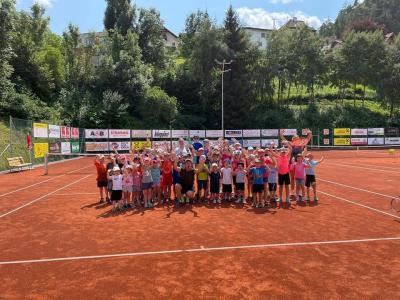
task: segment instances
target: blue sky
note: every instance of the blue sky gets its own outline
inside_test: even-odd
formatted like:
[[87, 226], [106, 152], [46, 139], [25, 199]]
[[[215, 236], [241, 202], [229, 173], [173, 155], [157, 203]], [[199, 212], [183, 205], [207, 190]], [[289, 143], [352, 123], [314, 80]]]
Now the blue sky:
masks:
[[[274, 23], [279, 26], [286, 22], [290, 18], [295, 16], [306, 21], [310, 25], [316, 28], [327, 18], [335, 19], [339, 11], [347, 1], [345, 0], [229, 0], [136, 0], [136, 6], [148, 8], [153, 7], [160, 11], [161, 16], [165, 23], [165, 26], [177, 34], [183, 30], [186, 17], [192, 12], [198, 9], [207, 9], [211, 16], [221, 23], [223, 20], [225, 12], [230, 2], [236, 10], [240, 18], [243, 25], [257, 27], [272, 28]], [[47, 15], [51, 17], [51, 29], [56, 33], [61, 34], [67, 27], [70, 22], [79, 26], [81, 32], [86, 32], [94, 30], [100, 32], [103, 28], [103, 17], [106, 4], [104, 0], [18, 0], [17, 9], [27, 10], [31, 6], [33, 2], [39, 2], [47, 8]]]

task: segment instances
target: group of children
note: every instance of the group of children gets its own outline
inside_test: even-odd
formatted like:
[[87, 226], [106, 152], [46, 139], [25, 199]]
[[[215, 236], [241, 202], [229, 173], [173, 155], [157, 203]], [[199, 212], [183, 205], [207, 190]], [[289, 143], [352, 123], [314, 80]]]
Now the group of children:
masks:
[[312, 136], [310, 130], [306, 138], [294, 137], [289, 142], [281, 135], [282, 147], [278, 149], [273, 145], [266, 149], [242, 148], [240, 143], [233, 139], [233, 143], [221, 139], [213, 147], [208, 139], [200, 142], [199, 137], [195, 137], [193, 142], [189, 147], [182, 138], [177, 148], [160, 151], [156, 149], [146, 149], [142, 151], [132, 151], [128, 154], [112, 154], [107, 157], [101, 155], [96, 157], [95, 164], [97, 171], [97, 184], [100, 194], [100, 203], [107, 201], [114, 204], [113, 210], [119, 210], [139, 206], [146, 208], [151, 208], [160, 203], [173, 201], [177, 205], [202, 201], [220, 205], [224, 201], [246, 204], [248, 200], [252, 201], [252, 206], [256, 208], [262, 208], [272, 203], [283, 204], [283, 192], [285, 191], [285, 205], [290, 206], [290, 197], [295, 195], [298, 202], [310, 201], [310, 188], [313, 190], [314, 201], [318, 201], [316, 186], [315, 167], [324, 160], [316, 161], [311, 153], [307, 152], [306, 147]]

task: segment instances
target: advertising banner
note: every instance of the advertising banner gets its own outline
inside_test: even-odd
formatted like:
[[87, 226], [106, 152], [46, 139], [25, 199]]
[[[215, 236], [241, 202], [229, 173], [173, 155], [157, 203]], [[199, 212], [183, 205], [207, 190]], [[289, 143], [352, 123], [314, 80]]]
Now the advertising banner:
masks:
[[383, 136], [385, 132], [385, 129], [383, 128], [368, 128], [368, 135], [371, 136]]
[[61, 153], [61, 142], [57, 142], [55, 143], [49, 143], [49, 153]]
[[132, 145], [132, 150], [140, 150], [149, 149], [153, 146], [152, 145], [150, 141], [133, 141], [131, 147]]
[[172, 138], [179, 138], [177, 139], [181, 138], [186, 139], [189, 137], [189, 131], [187, 130], [172, 130]]
[[33, 129], [34, 137], [37, 138], [48, 138], [48, 125], [44, 123], [33, 123]]
[[79, 139], [79, 134], [80, 136], [79, 132], [79, 128], [71, 128], [71, 138], [74, 139]]
[[199, 138], [205, 138], [205, 130], [190, 130], [190, 138], [193, 138], [195, 136], [199, 136]]
[[364, 146], [368, 145], [368, 139], [366, 138], [351, 138], [351, 145], [356, 146]]
[[109, 145], [109, 149], [115, 151], [113, 150], [122, 151], [128, 151], [132, 148], [130, 148], [131, 144], [130, 141], [122, 141], [118, 142], [110, 142]]
[[279, 146], [279, 140], [277, 139], [265, 139], [261, 141], [261, 146], [264, 148], [268, 148], [272, 146], [277, 147]]
[[334, 145], [337, 146], [350, 146], [351, 144], [351, 139], [349, 138], [334, 138]]
[[323, 139], [323, 145], [325, 146], [329, 146], [330, 144], [330, 139]]
[[[35, 143], [34, 146], [34, 157], [37, 158], [43, 158], [49, 151], [49, 144], [47, 143]], [[47, 133], [47, 130], [46, 131]]]
[[107, 139], [108, 137], [108, 130], [98, 129], [86, 129], [85, 132], [85, 139]]
[[382, 138], [375, 137], [373, 138], [368, 138], [368, 145], [377, 146], [383, 145], [385, 144], [385, 140], [382, 136]]
[[60, 138], [60, 134], [61, 134], [60, 130], [60, 126], [56, 125], [48, 125], [48, 137], [51, 138]]
[[153, 133], [153, 138], [162, 139], [171, 138], [171, 131], [169, 130], [153, 130], [152, 135]]
[[385, 144], [388, 145], [400, 145], [400, 137], [388, 137], [390, 138], [385, 138]]
[[126, 129], [117, 129], [119, 130], [114, 129], [110, 129], [109, 132], [109, 138], [112, 139], [130, 139], [130, 135], [131, 131]]
[[261, 141], [259, 140], [243, 140], [243, 147], [247, 148], [250, 147], [256, 148], [261, 147]]
[[292, 136], [297, 135], [297, 129], [281, 129], [281, 133], [285, 136]]
[[89, 152], [102, 152], [109, 151], [109, 146], [108, 142], [86, 142], [85, 145], [86, 151]]
[[261, 135], [264, 137], [278, 137], [279, 135], [279, 130], [277, 129], [265, 129], [261, 130]]
[[209, 138], [222, 138], [223, 136], [223, 131], [221, 130], [207, 130], [206, 133], [206, 137]]
[[329, 135], [330, 135], [330, 129], [323, 129], [323, 135], [326, 135], [324, 136]]
[[261, 130], [259, 129], [254, 129], [252, 130], [243, 130], [243, 137], [260, 137], [261, 135]]
[[61, 128], [61, 138], [64, 139], [69, 139], [71, 137], [70, 132], [70, 127], [63, 126], [59, 127]]
[[62, 142], [61, 145], [61, 153], [64, 154], [71, 154], [71, 146], [70, 142]]
[[152, 133], [151, 130], [132, 130], [132, 138], [150, 138], [152, 137]]
[[74, 153], [80, 153], [80, 146], [79, 142], [71, 142], [71, 152]]
[[354, 136], [367, 136], [368, 134], [368, 129], [363, 129], [357, 128], [355, 129], [351, 129], [351, 135]]
[[385, 128], [385, 136], [390, 137], [397, 137], [400, 135], [399, 131], [399, 128]]
[[242, 130], [225, 130], [225, 137], [230, 138], [242, 137]]
[[334, 136], [350, 136], [351, 134], [351, 129], [349, 128], [335, 128], [334, 131]]

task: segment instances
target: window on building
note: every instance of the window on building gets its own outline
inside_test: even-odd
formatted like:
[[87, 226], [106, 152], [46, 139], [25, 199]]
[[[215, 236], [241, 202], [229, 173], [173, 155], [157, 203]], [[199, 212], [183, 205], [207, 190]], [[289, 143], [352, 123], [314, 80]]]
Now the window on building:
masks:
[[261, 35], [262, 38], [265, 38], [266, 36], [265, 32], [262, 32]]
[[258, 42], [258, 47], [262, 47], [262, 42]]

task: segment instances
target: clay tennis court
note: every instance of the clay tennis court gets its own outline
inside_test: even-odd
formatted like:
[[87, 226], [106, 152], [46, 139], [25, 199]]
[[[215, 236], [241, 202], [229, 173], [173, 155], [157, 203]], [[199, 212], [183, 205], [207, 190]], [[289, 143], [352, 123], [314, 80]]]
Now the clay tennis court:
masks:
[[159, 206], [152, 210], [136, 209], [113, 215], [110, 206], [98, 204], [98, 195], [95, 183], [96, 174], [92, 158], [83, 158], [50, 165], [49, 176], [43, 176], [43, 167], [21, 173], [0, 175], [0, 299], [54, 299], [189, 298], [223, 299], [228, 298], [269, 298], [400, 299], [400, 216], [391, 211], [389, 203], [391, 198], [400, 194], [400, 153], [390, 156], [386, 150], [369, 150], [369, 152], [332, 151], [315, 153], [316, 157], [325, 156], [326, 161], [317, 168], [320, 202], [316, 205], [301, 206], [294, 204], [289, 208], [254, 209], [249, 206], [224, 204], [220, 207], [199, 205], [175, 209], [171, 206]]

